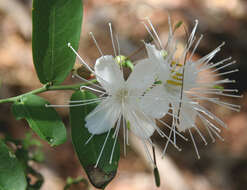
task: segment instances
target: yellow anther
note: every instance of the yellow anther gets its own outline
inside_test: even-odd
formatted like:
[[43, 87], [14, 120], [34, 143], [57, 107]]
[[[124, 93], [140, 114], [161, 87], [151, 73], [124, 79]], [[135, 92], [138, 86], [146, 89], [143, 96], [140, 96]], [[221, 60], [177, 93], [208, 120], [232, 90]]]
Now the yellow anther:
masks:
[[180, 86], [182, 86], [182, 82], [179, 82], [171, 80], [167, 80], [167, 83], [171, 85]]
[[180, 77], [182, 76], [172, 75], [171, 77], [176, 80], [182, 81], [184, 79]]
[[174, 66], [175, 65], [179, 67], [182, 67], [183, 65], [178, 63], [174, 61], [172, 61], [171, 65]]
[[167, 80], [167, 84], [173, 85], [176, 86], [182, 86], [183, 82], [183, 74], [179, 72], [181, 66], [182, 67], [183, 65], [178, 63], [174, 61], [172, 61], [171, 64], [171, 66], [174, 68], [170, 70], [170, 80]]
[[[184, 75], [182, 73], [176, 72], [175, 75], [178, 76], [182, 77]], [[174, 73], [175, 71], [176, 70], [171, 70], [171, 73]]]

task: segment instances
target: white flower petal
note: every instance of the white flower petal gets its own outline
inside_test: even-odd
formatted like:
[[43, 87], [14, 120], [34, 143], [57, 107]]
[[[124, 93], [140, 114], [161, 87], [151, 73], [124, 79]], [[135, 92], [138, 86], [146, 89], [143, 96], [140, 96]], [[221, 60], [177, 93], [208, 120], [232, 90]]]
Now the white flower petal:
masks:
[[167, 61], [162, 54], [162, 51], [156, 49], [155, 45], [147, 44], [145, 44], [146, 46], [149, 62], [153, 64], [156, 68], [156, 72], [158, 77], [158, 80], [160, 80], [164, 82], [167, 80], [168, 80], [170, 74], [169, 65]]
[[128, 78], [126, 82], [127, 84], [127, 88], [131, 91], [137, 96], [143, 94], [147, 89], [151, 87], [155, 80], [156, 71], [155, 73], [155, 71], [156, 69], [153, 64], [149, 63], [147, 59], [141, 61], [135, 66], [133, 71]]
[[193, 127], [195, 123], [196, 115], [197, 115], [195, 110], [191, 107], [184, 107], [182, 111], [183, 114], [181, 115], [179, 120], [180, 122], [178, 129], [180, 132]]
[[155, 45], [149, 44], [145, 44], [148, 56], [150, 59], [163, 63], [164, 59], [163, 55], [162, 55], [161, 51], [156, 49]]
[[198, 76], [197, 71], [198, 69], [196, 64], [187, 63], [185, 66], [184, 76], [183, 83], [184, 87], [183, 85], [184, 90], [190, 90], [190, 89], [195, 87], [197, 83], [197, 78]]
[[[186, 97], [183, 97], [183, 103], [181, 105], [180, 109], [179, 122], [179, 126], [177, 126], [179, 132], [183, 131], [183, 132], [187, 129], [192, 128], [195, 123], [197, 114], [197, 111], [194, 109], [193, 108], [197, 105], [194, 105], [188, 102], [192, 102], [193, 101]], [[185, 103], [186, 102], [188, 103]]]
[[169, 108], [169, 104], [168, 95], [165, 88], [164, 89], [163, 85], [158, 85], [160, 86], [156, 86], [148, 91], [139, 101], [141, 109], [149, 116], [153, 117], [154, 118], [162, 118], [168, 112]]
[[[145, 59], [138, 60], [136, 63], [136, 66], [140, 64], [150, 64], [151, 63], [149, 58], [145, 58]], [[135, 70], [135, 67], [134, 68]]]
[[145, 116], [144, 114], [137, 110], [131, 110], [131, 112], [130, 109], [125, 113], [126, 117], [126, 120], [130, 122], [130, 129], [136, 136], [141, 138], [142, 139], [147, 139], [151, 137], [155, 130], [154, 125], [155, 125], [154, 121], [146, 117]]
[[103, 101], [85, 118], [86, 122], [85, 127], [88, 128], [89, 132], [92, 134], [101, 134], [106, 132], [110, 130], [115, 124], [117, 120], [120, 116], [120, 108], [111, 101], [111, 99], [107, 99]]
[[163, 81], [161, 82], [165, 82], [169, 79], [170, 73], [170, 71], [168, 63], [167, 63], [164, 61], [159, 67], [157, 74], [158, 78], [158, 80]]
[[96, 60], [96, 63], [94, 67], [97, 79], [99, 82], [106, 90], [108, 92], [111, 94], [124, 85], [124, 80], [122, 71], [121, 71], [119, 66], [115, 61], [113, 57], [114, 56], [106, 55], [103, 57], [101, 57]]

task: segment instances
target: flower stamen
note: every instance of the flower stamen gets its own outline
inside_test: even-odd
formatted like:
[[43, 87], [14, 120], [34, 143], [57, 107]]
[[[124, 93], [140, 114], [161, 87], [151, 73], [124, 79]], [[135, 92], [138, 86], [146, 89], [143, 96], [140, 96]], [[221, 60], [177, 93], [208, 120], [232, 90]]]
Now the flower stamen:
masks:
[[97, 42], [97, 41], [94, 36], [92, 32], [89, 33], [89, 34], [93, 40], [101, 56], [104, 57], [104, 55], [98, 43]]
[[95, 165], [94, 167], [97, 168], [99, 162], [101, 157], [106, 144], [108, 138], [111, 131], [112, 130], [109, 130], [106, 137], [102, 147], [99, 155]]
[[109, 24], [110, 34], [113, 48], [115, 57], [117, 56], [115, 45], [113, 36], [112, 25], [111, 23], [107, 23]]
[[196, 151], [197, 158], [200, 159], [200, 157], [198, 149], [193, 136], [191, 132], [190, 127], [188, 130], [193, 143], [195, 151]]

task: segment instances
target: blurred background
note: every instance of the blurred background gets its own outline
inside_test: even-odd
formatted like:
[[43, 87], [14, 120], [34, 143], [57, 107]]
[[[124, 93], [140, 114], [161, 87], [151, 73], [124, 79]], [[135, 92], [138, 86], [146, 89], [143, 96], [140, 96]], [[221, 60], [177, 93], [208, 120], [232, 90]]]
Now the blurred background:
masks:
[[[219, 61], [230, 56], [238, 62], [230, 69], [240, 68], [240, 72], [227, 76], [237, 81], [234, 86], [239, 89], [241, 94], [245, 95], [247, 89], [246, 80], [247, 67], [246, 63], [247, 47], [247, 0], [174, 0], [170, 1], [156, 0], [84, 0], [84, 18], [79, 53], [89, 63], [93, 65], [96, 59], [100, 56], [88, 33], [92, 31], [105, 54], [113, 54], [108, 26], [108, 22], [112, 22], [115, 31], [118, 35], [122, 54], [129, 55], [143, 44], [140, 40], [148, 38], [148, 34], [140, 21], [148, 16], [157, 29], [161, 39], [165, 44], [168, 34], [167, 16], [169, 11], [174, 23], [181, 20], [189, 32], [193, 28], [195, 18], [199, 20], [198, 35], [205, 34], [194, 57], [199, 58], [215, 48], [225, 40], [226, 44], [213, 60]], [[247, 101], [245, 97], [241, 99], [229, 99], [225, 100], [242, 105], [241, 112], [233, 112], [218, 106], [211, 107], [216, 115], [220, 117], [229, 127], [220, 134], [225, 138], [224, 142], [218, 140], [205, 146], [197, 134], [195, 136], [202, 159], [197, 159], [191, 142], [177, 142], [184, 148], [180, 153], [170, 146], [166, 157], [162, 161], [159, 157], [158, 164], [161, 175], [161, 190], [222, 190], [245, 190], [247, 185]], [[41, 86], [37, 78], [32, 62], [31, 39], [32, 26], [31, 15], [31, 0], [0, 0], [0, 79], [1, 83], [0, 98], [5, 98], [18, 95]], [[51, 148], [44, 142], [45, 163], [35, 166], [44, 176], [45, 180], [42, 190], [62, 190], [67, 176], [75, 177], [85, 175], [73, 150], [71, 140], [69, 135], [68, 141], [62, 146]], [[152, 172], [150, 165], [145, 158], [143, 151], [133, 137], [129, 149], [126, 157], [121, 157], [119, 169], [116, 177], [106, 189], [113, 190], [117, 189], [140, 190], [147, 190], [156, 189]], [[29, 130], [28, 125], [24, 120], [16, 121], [10, 110], [10, 104], [0, 104], [0, 136], [7, 133], [16, 138], [23, 138], [25, 134]], [[41, 95], [54, 104], [62, 104], [70, 98], [71, 92], [59, 92], [48, 92]], [[70, 135], [68, 109], [58, 109], [67, 127], [68, 133]], [[183, 27], [177, 29], [176, 36], [180, 39], [179, 46], [185, 46], [185, 31]], [[155, 134], [153, 140], [164, 147], [165, 143]], [[69, 84], [79, 82], [69, 76], [65, 83]], [[144, 51], [132, 57], [134, 60], [146, 53]], [[85, 189], [84, 185], [77, 185], [74, 189]], [[160, 153], [157, 146], [157, 157]], [[211, 139], [204, 133], [208, 141]]]

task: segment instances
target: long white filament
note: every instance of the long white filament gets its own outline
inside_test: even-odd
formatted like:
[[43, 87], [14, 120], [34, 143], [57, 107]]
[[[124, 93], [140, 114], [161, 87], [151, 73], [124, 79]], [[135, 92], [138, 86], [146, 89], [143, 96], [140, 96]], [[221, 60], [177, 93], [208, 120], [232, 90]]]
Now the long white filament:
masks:
[[113, 36], [112, 25], [113, 24], [109, 23], [110, 34], [112, 43], [112, 47], [113, 47], [115, 58], [117, 55], [115, 45]]
[[[183, 139], [183, 140], [188, 141], [188, 138], [184, 137], [181, 133], [175, 130], [175, 131], [177, 135]], [[175, 129], [171, 129], [174, 127], [171, 127], [166, 123], [160, 119], [157, 120], [161, 123], [162, 123], [162, 124], [170, 129], [174, 130]]]
[[155, 36], [158, 41], [160, 46], [163, 51], [164, 49], [163, 45], [160, 39], [158, 34], [157, 33], [157, 32], [152, 24], [150, 19], [148, 18], [146, 18]]
[[224, 59], [216, 63], [213, 63], [209, 65], [209, 63], [206, 67], [202, 67], [204, 68], [198, 70], [197, 73], [202, 72], [200, 71], [208, 70], [215, 67], [220, 65], [226, 62], [227, 61], [229, 61], [233, 58], [231, 57]]
[[68, 43], [68, 47], [75, 53], [77, 57], [81, 62], [88, 70], [94, 74], [96, 73], [92, 70], [92, 69], [80, 56], [75, 50], [72, 46], [71, 43]]
[[113, 137], [114, 139], [115, 137], [114, 142], [111, 154], [109, 163], [111, 164], [112, 162], [114, 152], [116, 143], [117, 141], [118, 135], [120, 128], [120, 126], [121, 116], [120, 116], [117, 122], [117, 124]]
[[82, 86], [81, 85], [80, 90], [85, 89], [86, 89], [96, 92], [103, 94], [107, 93], [106, 92], [99, 90], [96, 89], [88, 86]]
[[[124, 119], [122, 121], [123, 129], [123, 134], [124, 148], [124, 155], [126, 158], [126, 143], [127, 145], [126, 140], [126, 130], [129, 130], [127, 129], [126, 128], [126, 124]], [[123, 114], [123, 119], [124, 117], [124, 116]]]
[[194, 49], [193, 49], [191, 54], [188, 60], [191, 61], [192, 57], [193, 57], [196, 50], [203, 37], [203, 35], [201, 35], [194, 47]]
[[202, 115], [201, 113], [197, 112], [200, 119], [204, 120], [209, 126], [211, 128], [213, 128], [219, 133], [222, 131], [211, 122]]
[[99, 45], [94, 36], [92, 32], [89, 33], [89, 34], [93, 40], [98, 50], [102, 57], [104, 57], [104, 55]]
[[211, 72], [216, 72], [222, 69], [232, 65], [236, 63], [236, 61], [233, 61], [227, 64], [217, 68], [218, 69], [216, 69]]
[[238, 70], [240, 69], [235, 69], [233, 70], [221, 73], [216, 74], [213, 76], [217, 76], [215, 77], [226, 75], [240, 71]]
[[148, 33], [154, 41], [155, 43], [155, 44], [159, 45], [159, 43], [154, 36], [147, 25], [145, 24], [147, 23], [143, 22], [142, 23], [147, 31]]
[[[150, 161], [154, 166], [155, 164], [152, 158], [147, 146], [144, 140], [142, 140], [144, 147], [146, 153]], [[153, 146], [153, 145], [152, 144], [152, 146]]]
[[106, 144], [108, 138], [111, 131], [112, 130], [109, 130], [106, 137], [102, 147], [99, 155], [95, 165], [94, 167], [97, 168], [99, 162], [101, 157]]
[[[164, 149], [162, 153], [162, 159], [165, 155], [166, 151], [168, 147], [169, 142], [171, 139], [172, 134], [173, 132], [173, 128], [171, 128], [169, 135], [169, 137], [167, 141]], [[175, 126], [176, 125], [172, 126], [175, 127]]]
[[193, 143], [196, 153], [198, 159], [200, 159], [200, 157], [198, 149], [193, 136], [190, 129], [188, 129], [189, 133]]
[[97, 98], [82, 100], [70, 100], [69, 103], [78, 103], [91, 102], [96, 100], [100, 100], [107, 99], [103, 97], [101, 98]]
[[202, 139], [204, 142], [205, 146], [208, 144], [205, 138], [200, 131], [198, 127], [195, 126], [194, 128], [195, 128], [199, 135]]
[[85, 143], [86, 146], [91, 140], [94, 136], [94, 134], [92, 134]]
[[91, 81], [84, 78], [76, 74], [72, 75], [72, 77], [76, 77], [81, 80], [90, 84], [91, 85], [101, 89], [104, 90], [104, 88], [96, 84]]
[[194, 108], [196, 110], [200, 112], [205, 114], [206, 115], [210, 118], [214, 120], [223, 127], [226, 128], [227, 128], [227, 125], [220, 119], [205, 108], [199, 105], [198, 106]]

